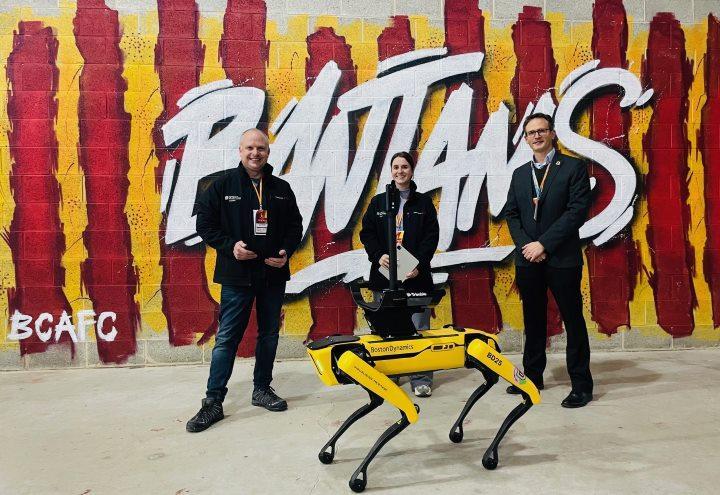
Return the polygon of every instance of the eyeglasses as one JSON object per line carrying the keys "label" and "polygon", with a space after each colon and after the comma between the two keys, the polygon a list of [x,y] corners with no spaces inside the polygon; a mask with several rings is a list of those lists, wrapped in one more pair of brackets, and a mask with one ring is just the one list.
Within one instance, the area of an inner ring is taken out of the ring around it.
{"label": "eyeglasses", "polygon": [[526,136],[529,137],[542,136],[549,132],[550,131],[549,127],[544,129],[539,129],[526,132],[525,133]]}

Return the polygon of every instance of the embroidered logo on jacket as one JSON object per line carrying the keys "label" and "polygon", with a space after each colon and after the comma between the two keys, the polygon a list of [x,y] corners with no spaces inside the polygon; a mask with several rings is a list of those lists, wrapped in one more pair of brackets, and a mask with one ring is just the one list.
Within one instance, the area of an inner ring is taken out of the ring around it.
{"label": "embroidered logo on jacket", "polygon": [[226,201],[232,202],[241,200],[241,196],[231,195],[226,195],[225,198]]}

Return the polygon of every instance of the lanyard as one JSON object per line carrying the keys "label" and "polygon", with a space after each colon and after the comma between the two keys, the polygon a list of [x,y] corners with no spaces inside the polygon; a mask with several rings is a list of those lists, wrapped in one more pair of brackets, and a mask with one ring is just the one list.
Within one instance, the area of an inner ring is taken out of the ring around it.
{"label": "lanyard", "polygon": [[262,201],[263,180],[264,179],[260,178],[260,183],[259,192],[254,182],[251,179],[251,183],[255,192],[257,197],[258,197],[259,207],[260,210],[263,210]]}
{"label": "lanyard", "polygon": [[399,212],[396,216],[396,245],[400,246],[402,244],[404,236],[403,219],[403,213]]}
{"label": "lanyard", "polygon": [[535,166],[531,166],[532,170],[531,171],[536,197],[539,198],[544,187],[545,182],[548,175],[551,164],[552,163],[548,163],[542,178],[542,180],[539,185],[538,182],[534,167]]}

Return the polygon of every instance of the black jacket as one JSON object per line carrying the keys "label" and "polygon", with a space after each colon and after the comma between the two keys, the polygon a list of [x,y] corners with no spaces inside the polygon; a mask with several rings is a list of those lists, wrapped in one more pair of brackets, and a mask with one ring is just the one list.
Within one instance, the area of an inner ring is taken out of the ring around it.
{"label": "black jacket", "polygon": [[[287,253],[288,259],[299,246],[302,235],[302,218],[297,205],[295,195],[287,182],[272,175],[272,167],[266,164],[263,170],[263,206],[268,212],[268,228],[266,236],[255,236],[252,215],[259,205],[251,180],[243,166],[239,164],[237,168],[226,172],[207,186],[198,196],[196,203],[197,220],[196,225],[197,232],[206,243],[217,250],[217,258],[213,280],[217,283],[232,285],[250,285],[252,272],[263,272],[269,284],[290,280],[289,262],[279,269],[263,264],[265,258],[278,256],[278,252],[283,248]],[[248,249],[257,253],[259,258],[251,260],[237,260],[233,254],[234,245],[241,240],[245,242]]]}
{"label": "black jacket", "polygon": [[[426,291],[433,287],[430,263],[439,243],[439,228],[436,211],[432,200],[428,195],[417,192],[415,183],[411,181],[411,192],[403,210],[404,235],[402,245],[419,260],[418,270],[420,275],[404,282],[403,287],[409,290]],[[388,254],[387,245],[387,221],[384,209],[386,193],[381,193],[372,199],[362,220],[362,229],[360,233],[360,238],[372,264],[370,275],[370,287],[377,290],[388,287],[388,280],[378,270],[381,255]],[[405,274],[398,274],[400,279]]]}
{"label": "black jacket", "polygon": [[579,230],[586,220],[591,203],[590,183],[586,164],[582,161],[556,152],[550,167],[538,205],[538,221],[534,221],[532,166],[530,162],[516,169],[513,174],[506,205],[505,212],[510,232],[516,247],[515,258],[517,266],[528,266],[532,264],[522,256],[522,246],[533,241],[539,241],[544,247],[547,254],[546,264],[558,268],[580,267],[583,263]]}

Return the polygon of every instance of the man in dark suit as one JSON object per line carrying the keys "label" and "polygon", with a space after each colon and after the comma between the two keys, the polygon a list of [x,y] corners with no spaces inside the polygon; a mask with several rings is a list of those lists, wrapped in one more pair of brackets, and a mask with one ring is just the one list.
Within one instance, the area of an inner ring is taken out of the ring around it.
{"label": "man in dark suit", "polygon": [[[533,152],[533,160],[514,170],[505,210],[510,232],[516,247],[516,282],[521,295],[526,338],[523,357],[524,372],[539,388],[543,389],[543,373],[546,366],[547,312],[547,292],[549,287],[557,303],[564,323],[567,336],[566,360],[572,386],[571,392],[561,403],[562,407],[574,408],[584,406],[592,400],[593,382],[589,367],[590,353],[588,334],[582,311],[581,281],[583,260],[579,235],[579,229],[586,220],[591,201],[589,177],[585,163],[575,158],[559,154],[553,145],[556,137],[552,116],[535,112],[524,121],[524,137]],[[508,393],[520,393],[516,387],[508,387]]]}

